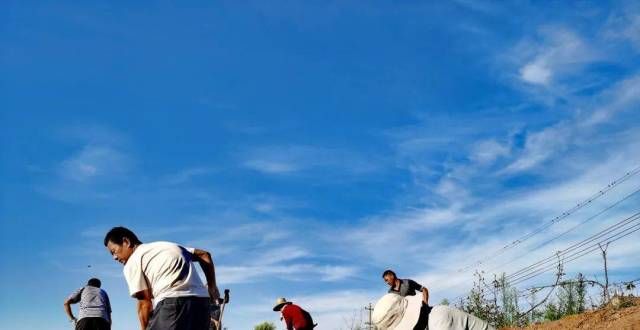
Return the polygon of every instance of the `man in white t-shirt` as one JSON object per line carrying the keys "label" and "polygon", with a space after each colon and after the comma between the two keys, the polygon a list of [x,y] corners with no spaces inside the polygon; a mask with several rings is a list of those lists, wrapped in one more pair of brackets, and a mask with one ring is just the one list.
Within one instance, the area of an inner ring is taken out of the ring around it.
{"label": "man in white t-shirt", "polygon": [[[209,302],[218,302],[219,293],[216,283],[214,266],[210,253],[201,249],[186,248],[174,243],[162,242],[142,243],[132,231],[124,227],[114,227],[105,235],[104,244],[115,260],[125,265],[123,271],[129,290],[130,295],[138,300],[137,307],[141,330],[209,330]],[[198,275],[194,262],[199,263],[207,280],[206,287]]]}

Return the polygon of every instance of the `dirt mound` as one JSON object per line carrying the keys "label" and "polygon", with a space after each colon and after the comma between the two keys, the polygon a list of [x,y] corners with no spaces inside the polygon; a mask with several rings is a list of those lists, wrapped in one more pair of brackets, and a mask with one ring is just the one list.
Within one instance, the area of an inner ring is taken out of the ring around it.
{"label": "dirt mound", "polygon": [[604,329],[627,330],[640,330],[640,298],[631,298],[628,297],[620,299],[612,299],[612,302],[605,307],[597,310],[589,311],[576,315],[569,316],[556,321],[537,324],[532,325],[525,328],[506,328],[501,330],[513,330],[517,329],[536,330],[557,330],[580,329]]}

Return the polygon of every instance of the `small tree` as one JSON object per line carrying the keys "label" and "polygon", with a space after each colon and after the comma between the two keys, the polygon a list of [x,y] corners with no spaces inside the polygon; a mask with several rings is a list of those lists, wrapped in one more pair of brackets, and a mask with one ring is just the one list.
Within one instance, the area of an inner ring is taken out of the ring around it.
{"label": "small tree", "polygon": [[561,316],[571,315],[576,314],[578,309],[577,306],[576,287],[576,283],[572,281],[568,281],[561,284],[560,289],[557,295],[558,299],[558,310]]}
{"label": "small tree", "polygon": [[493,300],[489,299],[486,294],[485,287],[488,287],[483,276],[484,273],[476,272],[475,275],[477,278],[474,282],[473,286],[465,302],[463,302],[462,309],[467,312],[487,321],[492,324],[495,325],[499,323],[499,310],[495,296]]}
{"label": "small tree", "polygon": [[276,326],[273,323],[264,321],[266,322],[264,322],[259,324],[254,327],[254,330],[276,330]]}
{"label": "small tree", "polygon": [[577,313],[581,313],[585,311],[586,299],[586,295],[587,291],[586,288],[584,275],[581,273],[579,273],[577,279],[577,285],[576,289],[577,301],[578,306],[577,307]]}
{"label": "small tree", "polygon": [[500,277],[496,279],[496,284],[499,289],[500,287],[501,309],[497,326],[501,327],[512,326],[517,326],[519,322],[519,316],[518,297],[517,290],[511,286],[507,281],[504,273],[502,273]]}
{"label": "small tree", "polygon": [[355,310],[354,310],[350,317],[347,317],[343,316],[344,325],[344,329],[349,330],[362,330],[366,329],[366,328],[363,323],[362,314]]}
{"label": "small tree", "polygon": [[558,307],[552,302],[548,302],[545,307],[544,318],[546,320],[553,321],[557,320],[561,318],[561,312],[560,314]]}

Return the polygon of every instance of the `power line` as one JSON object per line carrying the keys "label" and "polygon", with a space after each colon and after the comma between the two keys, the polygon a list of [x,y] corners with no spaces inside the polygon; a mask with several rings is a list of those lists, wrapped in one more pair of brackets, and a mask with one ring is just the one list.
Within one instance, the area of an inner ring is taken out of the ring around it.
{"label": "power line", "polygon": [[[604,209],[581,222],[567,230],[540,244],[533,248],[528,250],[527,253],[530,253],[531,251],[535,251],[548,244],[576,229],[605,213],[640,192],[640,188],[639,188],[621,199],[612,204],[608,206]],[[489,272],[493,272],[494,271],[510,264],[526,255],[524,254],[513,258],[508,261],[490,269]]]}
{"label": "power line", "polygon": [[[620,221],[593,235],[558,252],[557,257],[562,256],[589,243],[598,239],[599,238],[619,229],[620,228],[638,219],[640,214],[640,211],[631,216]],[[512,278],[520,275],[538,267],[538,266],[543,265],[555,259],[556,255],[554,255],[538,261],[515,272],[506,277],[508,278]]]}
{"label": "power line", "polygon": [[[543,289],[555,287],[573,283],[579,283],[581,282],[592,286],[595,285],[603,286],[603,284],[595,280],[583,279],[582,281],[578,280],[570,280],[562,281],[556,284],[552,284],[540,286],[535,286],[531,287],[518,291],[518,297],[525,297],[530,296],[532,292],[534,293],[538,292]],[[621,281],[609,284],[612,286],[616,286],[623,285],[632,284],[636,282],[640,282],[640,278],[628,281]]]}
{"label": "power line", "polygon": [[[571,251],[564,251],[557,254],[558,258],[562,257],[565,263],[576,259],[573,257],[575,256],[587,250],[589,250],[584,254],[587,254],[597,249],[597,244],[600,243],[609,241],[614,238],[618,235],[625,234],[626,232],[635,228],[640,224],[636,224],[598,242],[587,247],[572,253],[571,255],[567,253]],[[544,266],[554,259],[546,258],[549,260],[544,263],[537,266],[537,268],[529,270],[520,274],[507,276],[508,279],[513,282],[536,273],[543,270],[548,270],[549,265]],[[583,246],[586,244],[581,244],[578,248]],[[604,235],[611,233],[609,232]]]}
{"label": "power line", "polygon": [[[563,256],[562,263],[566,264],[598,250],[598,243],[611,243],[630,235],[640,230],[640,222],[634,225],[624,229],[623,231],[616,233],[594,244],[573,253],[567,256]],[[516,285],[538,276],[554,268],[554,263],[534,270],[528,273],[522,274],[509,280],[511,285]]]}
{"label": "power line", "polygon": [[[558,252],[533,264],[523,268],[505,278],[512,286],[519,284],[543,274],[557,267],[556,260],[560,261],[563,265],[585,256],[598,249],[598,244],[606,242],[614,242],[640,230],[640,222],[634,224],[634,221],[640,220],[640,211],[616,223],[593,235]],[[453,300],[457,300],[465,296],[465,294],[461,294]]]}
{"label": "power line", "polygon": [[458,272],[464,272],[469,270],[497,257],[506,251],[514,247],[523,243],[523,242],[545,230],[556,223],[561,221],[585,206],[589,205],[594,201],[603,196],[620,184],[626,181],[640,172],[640,165],[632,170],[626,173],[621,177],[613,181],[603,188],[585,200],[580,202],[570,209],[557,216],[547,223],[537,228],[531,232],[508,244],[484,258],[480,259],[469,265],[458,270]]}

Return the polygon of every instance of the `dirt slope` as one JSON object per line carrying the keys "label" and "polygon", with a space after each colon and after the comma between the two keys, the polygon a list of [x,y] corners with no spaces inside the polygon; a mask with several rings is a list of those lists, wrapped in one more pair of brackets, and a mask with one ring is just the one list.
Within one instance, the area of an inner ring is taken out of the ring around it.
{"label": "dirt slope", "polygon": [[629,307],[615,307],[611,304],[601,309],[587,312],[577,315],[569,316],[557,321],[537,324],[524,328],[509,328],[512,329],[540,330],[558,330],[581,329],[601,329],[624,330],[640,330],[640,298],[633,298],[625,301],[624,305],[634,305]]}

